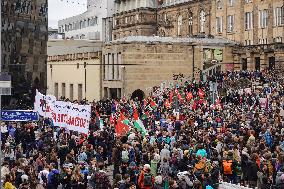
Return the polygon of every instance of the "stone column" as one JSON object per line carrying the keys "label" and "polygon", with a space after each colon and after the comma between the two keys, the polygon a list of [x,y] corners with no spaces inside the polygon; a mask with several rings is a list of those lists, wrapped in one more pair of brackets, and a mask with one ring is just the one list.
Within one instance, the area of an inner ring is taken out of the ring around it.
{"label": "stone column", "polygon": [[109,62],[108,60],[109,64],[108,67],[109,69],[108,72],[109,70],[108,75],[109,80],[113,80],[113,71],[112,67],[113,65],[112,54],[110,53],[108,54],[108,58]]}
{"label": "stone column", "polygon": [[121,71],[122,73],[121,69],[122,65],[120,64],[122,64],[121,57],[121,53],[119,53],[117,54],[118,66],[118,79],[121,80],[122,78],[122,76]]}
{"label": "stone column", "polygon": [[118,80],[118,64],[117,60],[118,62],[117,57],[117,53],[114,53],[114,57],[113,55],[114,61],[113,59],[114,63],[114,80]]}
{"label": "stone column", "polygon": [[107,64],[109,63],[108,58],[108,54],[104,55],[105,56],[105,60],[104,64],[105,62],[104,69],[104,80],[108,80],[109,79],[108,76],[108,68],[109,68]]}

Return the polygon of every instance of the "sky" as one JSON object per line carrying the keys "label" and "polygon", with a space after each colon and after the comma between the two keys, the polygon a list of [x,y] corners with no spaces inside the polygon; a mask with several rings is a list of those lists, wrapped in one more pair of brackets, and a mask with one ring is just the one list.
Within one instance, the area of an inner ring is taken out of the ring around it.
{"label": "sky", "polygon": [[87,7],[86,4],[87,0],[48,0],[48,14],[49,24],[48,22],[49,27],[56,28],[57,30],[58,26],[58,20],[59,20],[76,15],[77,15],[86,11]]}

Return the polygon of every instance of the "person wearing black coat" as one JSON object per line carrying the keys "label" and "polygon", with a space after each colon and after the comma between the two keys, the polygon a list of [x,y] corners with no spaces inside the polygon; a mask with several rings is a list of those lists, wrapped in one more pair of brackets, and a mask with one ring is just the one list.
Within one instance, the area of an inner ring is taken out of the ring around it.
{"label": "person wearing black coat", "polygon": [[257,166],[254,156],[253,158],[252,156],[252,159],[248,161],[247,176],[248,181],[249,183],[249,187],[253,188],[257,186],[257,182],[258,178],[257,173],[259,170],[258,164]]}

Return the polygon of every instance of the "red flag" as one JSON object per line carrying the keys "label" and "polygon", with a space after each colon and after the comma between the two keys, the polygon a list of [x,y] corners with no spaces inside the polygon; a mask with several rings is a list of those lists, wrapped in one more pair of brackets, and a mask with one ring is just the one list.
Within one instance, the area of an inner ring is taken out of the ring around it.
{"label": "red flag", "polygon": [[129,131],[129,126],[128,126],[120,121],[119,121],[116,126],[115,129],[117,136],[122,136],[120,135],[127,134]]}
{"label": "red flag", "polygon": [[182,97],[178,91],[177,96],[178,98],[181,103],[184,103],[184,101]]}
{"label": "red flag", "polygon": [[136,108],[134,108],[133,112],[133,116],[134,120],[138,120],[139,118],[139,116]]}
{"label": "red flag", "polygon": [[172,103],[173,95],[173,91],[171,91],[170,94],[170,98],[169,102]]}
{"label": "red flag", "polygon": [[157,106],[157,105],[151,98],[151,100],[150,104],[151,108],[155,109]]}
{"label": "red flag", "polygon": [[190,101],[193,97],[193,96],[192,92],[188,92],[186,97],[187,101]]}
{"label": "red flag", "polygon": [[120,118],[119,118],[116,126],[115,129],[117,136],[122,136],[120,135],[127,134],[129,131],[129,126],[125,124],[126,117],[122,114],[124,113],[120,113]]}
{"label": "red flag", "polygon": [[169,109],[171,105],[170,104],[169,100],[167,98],[164,104],[164,106],[168,109]]}
{"label": "red flag", "polygon": [[198,95],[200,98],[204,98],[205,93],[203,93],[205,92],[201,89],[198,90]]}

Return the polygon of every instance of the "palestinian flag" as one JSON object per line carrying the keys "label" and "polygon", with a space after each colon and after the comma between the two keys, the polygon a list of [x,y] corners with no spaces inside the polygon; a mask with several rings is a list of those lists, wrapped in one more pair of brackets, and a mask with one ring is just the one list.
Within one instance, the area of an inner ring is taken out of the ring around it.
{"label": "palestinian flag", "polygon": [[146,111],[141,117],[142,120],[148,119],[150,116],[148,111]]}
{"label": "palestinian flag", "polygon": [[168,110],[171,106],[171,105],[168,99],[167,98],[164,104],[164,105]]}
{"label": "palestinian flag", "polygon": [[123,114],[122,112],[120,115],[120,117],[117,122],[117,125],[115,127],[115,131],[118,137],[119,136],[129,133],[127,132],[129,132],[129,128],[128,124],[129,122]]}
{"label": "palestinian flag", "polygon": [[135,127],[141,134],[142,132],[142,134],[144,137],[147,132],[142,122],[139,118],[138,113],[136,109],[134,109],[133,117],[134,119],[134,123],[133,121],[134,125],[134,129]]}
{"label": "palestinian flag", "polygon": [[157,104],[151,99],[150,105],[152,109],[155,109],[157,106]]}
{"label": "palestinian flag", "polygon": [[201,98],[205,98],[204,97],[205,94],[203,90],[199,88],[198,92],[198,96]]}
{"label": "palestinian flag", "polygon": [[193,96],[192,92],[188,92],[186,96],[187,101],[192,101],[190,100],[194,97]]}

